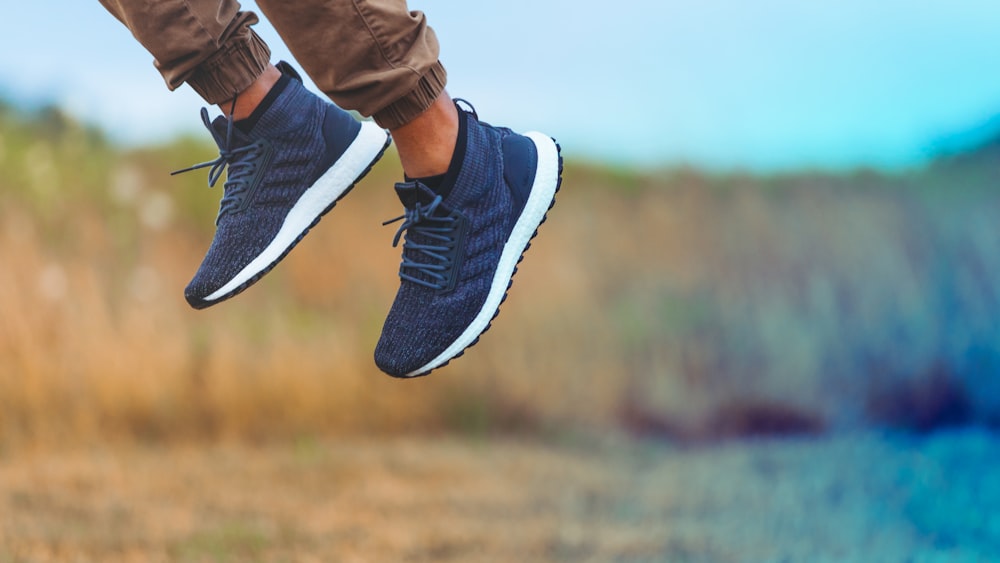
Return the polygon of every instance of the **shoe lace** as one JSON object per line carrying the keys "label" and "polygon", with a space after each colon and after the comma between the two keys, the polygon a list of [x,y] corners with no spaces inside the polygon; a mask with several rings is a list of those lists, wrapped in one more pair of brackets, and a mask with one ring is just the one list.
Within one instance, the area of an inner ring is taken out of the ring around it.
{"label": "shoe lace", "polygon": [[234,95],[232,107],[228,116],[225,139],[219,139],[212,125],[207,108],[202,108],[201,117],[204,124],[219,144],[219,158],[201,163],[179,170],[171,172],[172,176],[204,168],[210,167],[208,175],[208,187],[213,188],[225,170],[228,178],[224,184],[224,195],[220,203],[220,210],[215,223],[223,216],[238,209],[242,200],[241,196],[248,184],[247,180],[256,172],[258,155],[262,145],[258,141],[242,147],[232,148],[232,132],[234,124],[233,114],[236,98]]}
{"label": "shoe lace", "polygon": [[[444,198],[438,194],[431,202],[425,205],[418,203],[411,208],[407,208],[402,216],[383,222],[383,226],[403,220],[393,239],[393,247],[398,246],[399,241],[405,232],[403,259],[399,274],[400,278],[436,290],[445,289],[449,278],[447,274],[451,267],[453,258],[447,254],[455,245],[454,231],[457,225],[457,218],[449,215],[434,215]],[[427,242],[417,243],[410,237],[414,234],[420,234]],[[415,254],[428,258],[427,262],[418,262],[409,257]],[[415,273],[420,273],[436,282],[416,277]]]}

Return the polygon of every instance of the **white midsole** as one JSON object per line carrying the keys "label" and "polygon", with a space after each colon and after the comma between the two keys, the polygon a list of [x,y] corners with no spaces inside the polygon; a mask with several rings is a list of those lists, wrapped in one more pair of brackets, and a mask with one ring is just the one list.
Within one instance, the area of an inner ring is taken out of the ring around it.
{"label": "white midsole", "polygon": [[500,306],[516,267],[527,245],[545,216],[555,195],[559,173],[559,154],[555,143],[549,136],[536,132],[530,132],[523,135],[534,141],[538,155],[538,163],[529,198],[504,247],[486,301],[477,315],[462,334],[445,350],[427,364],[406,374],[405,377],[413,377],[425,373],[442,365],[467,348],[488,326]]}
{"label": "white midsole", "polygon": [[276,236],[262,252],[225,285],[202,300],[209,301],[220,299],[238,288],[274,263],[325,210],[356,182],[358,178],[371,165],[385,145],[388,133],[373,122],[364,121],[356,138],[339,159],[309,188],[302,195],[289,212]]}

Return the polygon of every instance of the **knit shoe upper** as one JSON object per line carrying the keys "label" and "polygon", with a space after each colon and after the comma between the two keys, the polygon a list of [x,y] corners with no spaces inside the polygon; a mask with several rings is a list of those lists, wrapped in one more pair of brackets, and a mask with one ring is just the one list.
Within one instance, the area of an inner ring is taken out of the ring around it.
{"label": "knit shoe upper", "polygon": [[476,343],[498,312],[521,257],[552,204],[560,182],[561,162],[558,145],[549,137],[538,133],[518,134],[480,122],[474,112],[460,111],[460,124],[465,136],[464,155],[445,176],[455,182],[445,197],[416,180],[396,184],[396,192],[406,209],[394,245],[405,235],[400,273],[401,283],[375,351],[375,363],[388,374],[399,377],[421,376],[461,355],[466,348]]}
{"label": "knit shoe upper", "polygon": [[219,159],[186,170],[210,166],[209,185],[214,185],[224,168],[228,167],[214,238],[200,267],[185,290],[185,296],[192,308],[204,308],[234,296],[248,287],[273,268],[325,213],[363,177],[388,146],[388,134],[371,122],[358,122],[349,114],[306,90],[293,70],[283,63],[278,66],[292,78],[247,134],[222,115],[210,123],[207,110],[202,109],[202,118],[220,149]]}

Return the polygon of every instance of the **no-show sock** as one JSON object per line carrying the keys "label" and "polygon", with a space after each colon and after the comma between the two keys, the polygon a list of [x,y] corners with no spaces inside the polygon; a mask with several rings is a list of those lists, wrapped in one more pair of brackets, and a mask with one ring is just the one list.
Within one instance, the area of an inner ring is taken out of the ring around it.
{"label": "no-show sock", "polygon": [[420,182],[444,198],[448,197],[454,186],[465,157],[467,141],[467,119],[472,119],[471,116],[460,110],[458,132],[455,148],[447,171],[443,174],[421,178],[414,178],[406,177],[406,180]]}
{"label": "no-show sock", "polygon": [[249,134],[253,129],[264,114],[287,86],[292,78],[286,74],[282,74],[281,76],[262,101],[248,117],[234,122],[234,126],[245,134]]}

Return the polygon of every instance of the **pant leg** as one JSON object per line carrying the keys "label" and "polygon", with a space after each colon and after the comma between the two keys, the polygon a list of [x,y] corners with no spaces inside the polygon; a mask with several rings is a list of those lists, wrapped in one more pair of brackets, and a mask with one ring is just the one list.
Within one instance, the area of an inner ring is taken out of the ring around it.
{"label": "pant leg", "polygon": [[234,93],[242,91],[258,78],[270,62],[270,51],[262,39],[249,27],[259,20],[254,13],[241,11],[237,0],[99,0],[106,9],[127,26],[134,36],[154,56],[154,64],[172,91],[186,82],[211,105],[233,98]]}
{"label": "pant leg", "polygon": [[306,72],[327,95],[340,106],[374,118],[382,127],[393,129],[408,122],[428,108],[446,86],[446,71],[438,60],[439,44],[423,13],[409,10],[404,0],[258,0],[258,6],[272,24]]}

